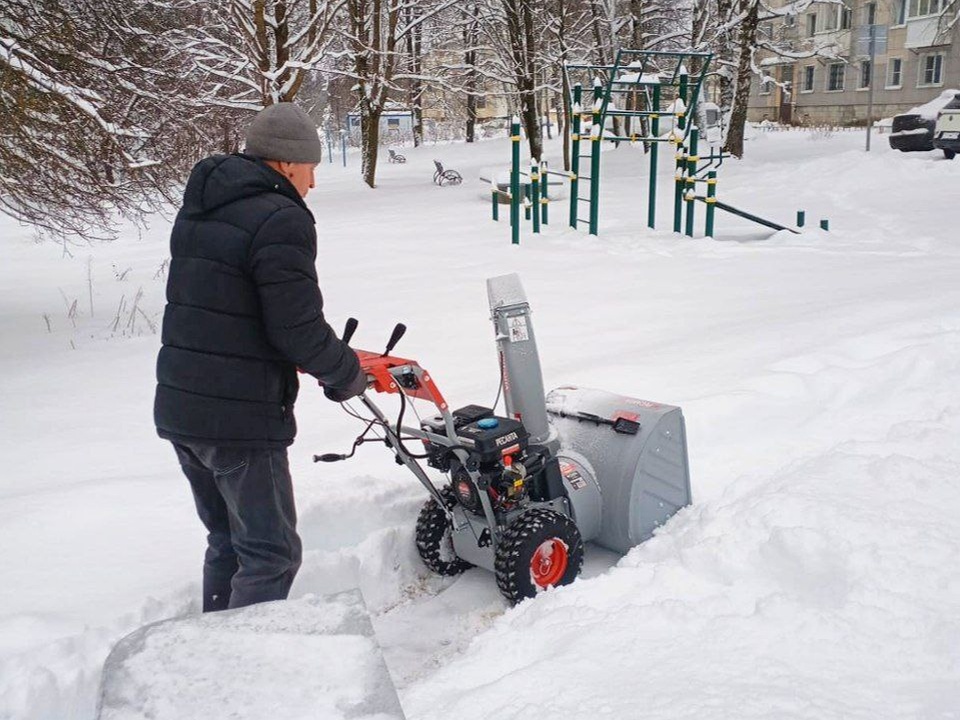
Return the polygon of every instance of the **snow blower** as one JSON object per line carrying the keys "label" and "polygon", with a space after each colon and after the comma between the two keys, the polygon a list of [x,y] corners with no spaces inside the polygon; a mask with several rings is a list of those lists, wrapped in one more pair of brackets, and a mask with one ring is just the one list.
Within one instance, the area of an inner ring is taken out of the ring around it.
{"label": "snow blower", "polygon": [[[415,361],[390,354],[406,329],[397,325],[383,354],[357,350],[372,391],[400,395],[398,420],[391,423],[367,392],[359,398],[372,416],[364,417],[345,404],[348,413],[368,423],[349,454],[321,454],[313,460],[329,462],[350,458],[362,442],[384,442],[398,461],[415,475],[431,496],[420,512],[416,527],[416,548],[427,568],[442,575],[456,575],[475,565],[494,572],[500,592],[513,604],[550,587],[571,584],[581,569],[585,541],[622,553],[650,537],[655,529],[691,501],[684,418],[679,407],[629,398],[602,391],[566,386],[545,394],[529,304],[517,274],[488,278],[487,287],[499,358],[505,415],[497,415],[494,409],[471,404],[452,411],[428,372]],[[402,424],[409,399],[429,400],[439,413],[412,427]],[[434,485],[420,461],[445,474],[442,486]],[[351,317],[343,337],[348,342],[358,323]]]}

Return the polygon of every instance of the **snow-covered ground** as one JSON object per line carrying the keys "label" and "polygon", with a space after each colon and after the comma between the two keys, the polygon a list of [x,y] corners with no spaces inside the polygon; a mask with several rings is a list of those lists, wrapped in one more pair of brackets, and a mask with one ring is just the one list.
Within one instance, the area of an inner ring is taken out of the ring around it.
{"label": "snow-covered ground", "polygon": [[[787,223],[805,208],[809,227],[829,217],[831,233],[778,234],[718,212],[716,241],[670,234],[671,168],[662,168],[660,232],[645,230],[646,161],[628,145],[604,155],[600,238],[565,229],[566,203],[553,204],[550,229],[511,248],[508,227],[493,225],[477,176],[509,159],[507,140],[406,150],[407,165],[382,164],[377,192],[362,187],[356,166],[322,165],[311,197],[321,239],[318,267],[330,317],[338,327],[349,314],[361,319],[355,345],[378,349],[397,320],[410,327],[397,352],[420,359],[452,403],[491,403],[498,376],[483,280],[518,271],[532,304],[547,389],[567,382],[682,405],[687,421],[694,503],[624,559],[590,547],[584,580],[509,610],[482,569],[452,580],[427,576],[413,549],[412,526],[425,493],[380,447],[366,447],[349,463],[314,466],[312,453],[346,450],[360,426],[306,385],[297,408],[301,435],[290,451],[306,557],[293,597],[361,588],[408,719],[435,718],[960,718],[960,498],[960,246],[956,245],[960,166],[933,153],[894,154],[881,139],[867,156],[861,133],[778,132],[754,136],[745,161],[724,163],[717,195],[732,205]],[[102,664],[114,641],[145,622],[196,613],[204,535],[170,446],[155,437],[152,424],[153,373],[163,301],[169,220],[158,216],[142,234],[132,229],[113,244],[69,247],[33,243],[30,230],[0,218],[5,261],[0,267],[0,452],[4,459],[0,491],[0,719],[92,719]],[[465,175],[463,186],[439,189],[430,183],[434,156]],[[554,144],[547,159],[561,166]]]}

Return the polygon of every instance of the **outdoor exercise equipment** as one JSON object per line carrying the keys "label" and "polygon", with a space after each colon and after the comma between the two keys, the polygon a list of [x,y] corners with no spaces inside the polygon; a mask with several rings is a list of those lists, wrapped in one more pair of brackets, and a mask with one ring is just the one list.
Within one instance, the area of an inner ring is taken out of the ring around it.
{"label": "outdoor exercise equipment", "polygon": [[[794,228],[722,202],[717,197],[718,172],[727,155],[712,147],[705,155],[700,152],[702,137],[697,123],[698,106],[712,58],[712,53],[687,51],[670,52],[621,49],[612,65],[568,63],[563,67],[571,93],[571,171],[560,173],[540,168],[540,174],[564,175],[570,182],[569,227],[576,228],[586,224],[591,235],[598,235],[599,225],[601,164],[601,142],[644,144],[648,161],[647,224],[652,230],[656,224],[660,144],[672,145],[675,149],[673,231],[693,237],[697,202],[705,204],[705,236],[714,238],[716,210],[720,210],[776,230],[798,231]],[[493,219],[498,219],[497,206],[501,197],[511,204],[512,242],[519,244],[519,224],[513,221],[518,212],[514,207],[524,204],[530,217],[531,192],[519,193],[519,122],[515,117],[511,127],[512,152],[511,176],[518,179],[508,193],[493,186]],[[589,107],[584,107],[584,82],[593,83]],[[718,113],[717,107],[707,103],[706,112]],[[541,219],[534,219],[534,232],[538,232]]]}

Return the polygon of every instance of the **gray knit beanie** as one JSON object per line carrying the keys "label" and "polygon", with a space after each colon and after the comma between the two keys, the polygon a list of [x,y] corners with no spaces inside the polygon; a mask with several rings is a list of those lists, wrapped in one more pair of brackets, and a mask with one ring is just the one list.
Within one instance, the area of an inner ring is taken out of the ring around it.
{"label": "gray knit beanie", "polygon": [[316,127],[306,112],[296,104],[289,102],[280,102],[267,107],[259,112],[247,128],[245,136],[245,153],[262,159],[298,163],[319,163],[322,158],[322,146],[319,140]]}

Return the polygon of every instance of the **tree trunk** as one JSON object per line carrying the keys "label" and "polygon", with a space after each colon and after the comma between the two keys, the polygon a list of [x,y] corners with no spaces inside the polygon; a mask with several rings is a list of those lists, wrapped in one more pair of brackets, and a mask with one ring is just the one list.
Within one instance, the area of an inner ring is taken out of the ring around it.
{"label": "tree trunk", "polygon": [[536,40],[534,30],[533,13],[529,3],[524,0],[521,4],[521,15],[523,23],[524,40],[523,45],[526,50],[526,67],[522,74],[526,84],[521,95],[522,121],[526,131],[532,160],[540,161],[543,156],[543,147],[542,130],[536,90]]}
{"label": "tree trunk", "polygon": [[476,66],[477,58],[478,24],[479,4],[474,3],[471,9],[471,21],[464,26],[463,37],[465,50],[464,63],[467,69],[466,84],[467,97],[466,102],[466,142],[471,143],[475,142],[475,137],[477,118],[477,97],[476,93],[479,87],[477,70]]}
{"label": "tree trunk", "polygon": [[371,188],[375,187],[376,170],[379,148],[380,121],[382,110],[369,107],[366,103],[361,103],[361,137],[362,171],[363,180]]}
{"label": "tree trunk", "polygon": [[[729,130],[729,119],[733,104],[733,99],[735,87],[734,78],[737,54],[736,45],[731,36],[733,31],[729,30],[720,34],[714,42],[715,52],[712,63],[718,80],[719,96],[719,103],[724,124],[724,140]],[[732,21],[734,6],[733,0],[716,0],[716,23],[725,26]]]}
{"label": "tree trunk", "polygon": [[536,160],[542,159],[543,149],[543,142],[539,117],[537,98],[534,86],[533,78],[528,76],[521,92],[521,109],[520,113],[521,123],[527,135],[531,159]]}
{"label": "tree trunk", "polygon": [[744,134],[750,93],[751,77],[751,61],[757,33],[759,10],[759,0],[748,0],[750,5],[740,27],[739,40],[739,56],[736,77],[736,86],[730,118],[730,124],[724,149],[736,158],[742,158],[744,150]]}
{"label": "tree trunk", "polygon": [[538,160],[542,158],[543,144],[537,104],[536,81],[535,41],[532,11],[527,0],[503,0],[503,4],[509,39],[512,68],[521,123],[527,135],[531,158]]}
{"label": "tree trunk", "polygon": [[[410,91],[410,103],[413,115],[413,122],[412,127],[414,147],[419,147],[423,141],[423,112],[422,108],[423,84],[419,78],[422,67],[422,47],[420,26],[418,25],[409,31],[407,35],[407,49],[411,72],[415,77],[411,80]],[[405,11],[407,24],[411,24],[417,19],[412,6],[406,6]]]}

